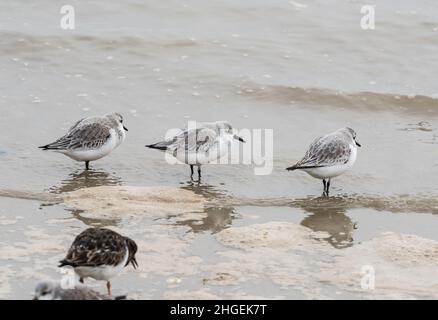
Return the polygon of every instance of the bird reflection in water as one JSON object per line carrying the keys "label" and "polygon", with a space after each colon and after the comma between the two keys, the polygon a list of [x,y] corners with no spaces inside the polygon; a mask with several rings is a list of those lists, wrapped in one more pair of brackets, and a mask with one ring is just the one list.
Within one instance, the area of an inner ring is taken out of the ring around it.
{"label": "bird reflection in water", "polygon": [[50,192],[59,194],[62,193],[71,192],[79,189],[86,188],[104,186],[114,186],[123,184],[121,178],[102,170],[82,170],[72,173],[65,179],[61,182],[59,186],[55,186],[50,189]]}
{"label": "bird reflection in water", "polygon": [[[209,231],[213,234],[218,232],[231,226],[232,221],[235,217],[235,208],[228,206],[209,206],[207,204],[204,210],[206,217],[199,219],[190,219],[182,221],[176,221],[174,225],[183,225],[188,226],[196,233],[205,232]],[[207,200],[215,199],[215,200],[226,197],[226,194],[222,191],[217,190],[216,188],[210,185],[202,184],[190,181],[186,186],[182,187],[182,189],[189,190],[203,197]]]}
{"label": "bird reflection in water", "polygon": [[92,227],[106,227],[117,226],[121,221],[121,219],[106,219],[92,218],[84,216],[82,210],[70,209],[66,209],[71,212],[72,216],[86,225]]}
{"label": "bird reflection in water", "polygon": [[[85,188],[104,186],[115,186],[123,184],[121,178],[102,170],[96,170],[92,169],[90,170],[82,170],[72,173],[57,186],[50,188],[50,192],[58,194],[66,193]],[[82,215],[83,211],[74,209],[67,209],[73,216],[75,218],[79,220],[88,226],[98,226],[102,227],[111,226],[115,226],[119,224],[121,220],[119,219],[104,219],[90,218]]]}
{"label": "bird reflection in water", "polygon": [[309,228],[316,232],[322,231],[328,233],[329,237],[323,239],[329,243],[329,244],[338,249],[350,247],[353,245],[353,235],[356,225],[346,214],[347,211],[350,206],[347,199],[340,197],[320,197],[318,198],[309,198],[296,201],[296,205],[310,214],[301,221],[301,225]]}

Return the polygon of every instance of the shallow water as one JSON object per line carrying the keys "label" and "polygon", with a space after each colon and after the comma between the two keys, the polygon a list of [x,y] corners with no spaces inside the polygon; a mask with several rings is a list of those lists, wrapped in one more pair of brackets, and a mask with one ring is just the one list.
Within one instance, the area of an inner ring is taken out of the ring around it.
{"label": "shallow water", "polygon": [[[306,1],[302,6],[281,0],[244,2],[228,1],[129,1],[111,4],[101,1],[70,1],[76,9],[76,31],[64,31],[59,28],[59,7],[46,0],[0,4],[0,101],[2,137],[0,141],[0,196],[0,225],[0,297],[27,299],[36,281],[43,277],[61,277],[56,267],[75,235],[91,224],[108,226],[133,237],[142,247],[140,271],[129,270],[114,281],[114,289],[137,298],[211,297],[230,298],[258,297],[285,298],[394,297],[394,292],[403,292],[410,297],[437,297],[436,287],[413,291],[407,290],[408,285],[374,293],[353,290],[339,279],[323,283],[308,269],[321,259],[315,252],[325,252],[331,268],[337,266],[336,254],[355,256],[356,251],[370,258],[374,251],[366,249],[386,231],[412,235],[437,241],[438,105],[436,86],[438,43],[437,7],[433,1],[386,1],[376,6],[376,31],[362,31],[359,26],[361,1]],[[256,176],[252,165],[213,165],[204,167],[201,185],[189,181],[189,167],[167,165],[162,154],[143,146],[163,138],[168,128],[184,127],[188,120],[229,120],[236,128],[268,128],[274,130],[274,168],[270,175]],[[134,217],[124,212],[110,219],[104,219],[49,201],[70,192],[98,186],[165,186],[192,191],[207,200],[200,214]],[[83,165],[58,154],[45,153],[35,147],[54,140],[79,118],[119,110],[129,130],[126,142],[109,156],[92,164],[91,172],[83,172]],[[283,170],[298,160],[315,137],[347,125],[353,127],[362,146],[353,170],[332,181],[332,198],[321,199],[322,184],[304,173]],[[324,233],[317,241],[304,244],[317,251],[288,253],[286,257],[303,259],[303,264],[291,264],[276,250],[243,253],[218,240],[223,231],[238,230],[244,234],[253,229],[234,229],[262,225],[270,231],[272,221],[305,227],[308,232]],[[272,264],[256,257],[265,254],[272,258]],[[290,278],[300,270],[304,278]],[[91,282],[99,290],[104,284]],[[219,261],[225,271],[220,276]]]}

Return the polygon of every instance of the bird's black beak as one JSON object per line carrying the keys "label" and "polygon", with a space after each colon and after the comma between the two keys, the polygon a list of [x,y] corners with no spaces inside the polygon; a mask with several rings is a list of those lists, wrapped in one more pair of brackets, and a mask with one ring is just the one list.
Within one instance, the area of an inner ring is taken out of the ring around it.
{"label": "bird's black beak", "polygon": [[361,144],[356,141],[355,142],[358,147],[361,147]]}
{"label": "bird's black beak", "polygon": [[125,131],[129,131],[128,130],[124,125],[123,128]]}
{"label": "bird's black beak", "polygon": [[138,266],[138,264],[134,256],[131,260],[131,263],[133,266],[135,270]]}
{"label": "bird's black beak", "polygon": [[245,143],[245,141],[242,137],[235,135],[233,135],[233,138],[243,143]]}

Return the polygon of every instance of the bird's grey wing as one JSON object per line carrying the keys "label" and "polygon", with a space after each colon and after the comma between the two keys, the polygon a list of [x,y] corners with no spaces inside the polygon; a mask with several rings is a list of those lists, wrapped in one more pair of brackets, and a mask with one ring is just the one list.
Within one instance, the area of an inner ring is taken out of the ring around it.
{"label": "bird's grey wing", "polygon": [[56,141],[46,146],[46,148],[50,149],[63,150],[74,149],[78,150],[83,149],[95,149],[100,147],[106,143],[111,136],[110,127],[101,123],[89,123],[81,125],[80,123],[77,123],[68,133]]}
{"label": "bird's grey wing", "polygon": [[69,132],[73,131],[78,125],[86,119],[87,118],[83,118],[79,120],[72,126],[70,128],[68,131]]}
{"label": "bird's grey wing", "polygon": [[216,132],[208,128],[198,128],[196,129],[186,130],[181,134],[177,138],[174,143],[172,147],[174,152],[184,151],[187,152],[206,152],[216,144],[218,136],[217,136]]}
{"label": "bird's grey wing", "polygon": [[171,138],[154,144],[149,147],[151,147],[159,149],[168,151],[174,154],[181,152],[205,152],[209,150],[217,141],[217,135],[215,131],[208,128],[198,128],[194,129],[186,129],[182,131],[178,134]]}
{"label": "bird's grey wing", "polygon": [[100,294],[99,293],[92,290],[84,287],[85,288],[63,289],[58,289],[57,296],[62,300],[105,300],[105,296]]}
{"label": "bird's grey wing", "polygon": [[179,147],[185,139],[188,133],[188,131],[189,130],[185,129],[173,136],[164,140],[150,145],[146,145],[146,148],[147,147],[164,151],[173,151]]}
{"label": "bird's grey wing", "polygon": [[294,167],[298,169],[301,168],[311,168],[324,167],[338,165],[346,163],[349,159],[351,153],[351,149],[348,143],[336,136],[325,136],[315,140],[310,146],[305,155]]}

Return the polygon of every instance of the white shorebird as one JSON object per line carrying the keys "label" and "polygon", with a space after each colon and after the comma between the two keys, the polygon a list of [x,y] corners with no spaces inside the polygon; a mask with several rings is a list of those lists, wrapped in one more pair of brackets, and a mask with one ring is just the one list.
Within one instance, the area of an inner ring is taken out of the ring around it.
{"label": "white shorebird", "polygon": [[335,177],[340,175],[352,167],[356,160],[357,154],[357,147],[362,146],[356,140],[356,134],[353,129],[346,127],[338,130],[334,132],[318,138],[310,145],[304,157],[294,165],[286,169],[289,170],[303,170],[313,177],[318,179],[322,179],[324,187],[324,195],[328,196],[329,192],[331,178]]}
{"label": "white shorebird", "polygon": [[127,296],[111,296],[103,295],[83,285],[76,285],[72,288],[65,289],[61,287],[60,283],[55,281],[49,280],[44,281],[40,281],[35,287],[33,300],[125,300]]}
{"label": "white shorebird", "polygon": [[103,280],[107,281],[108,294],[111,295],[111,286],[110,279],[115,276],[126,266],[130,263],[135,269],[138,265],[135,256],[137,249],[137,245],[132,239],[123,236],[111,230],[103,228],[88,228],[76,237],[64,259],[60,261],[59,267],[67,266],[71,266],[80,278],[80,282],[83,283],[85,278],[90,277],[97,280]]}
{"label": "white shorebird", "polygon": [[191,169],[191,179],[194,173],[193,167],[198,166],[198,182],[201,178],[201,166],[218,160],[227,153],[229,145],[234,139],[244,143],[244,139],[234,134],[232,126],[227,121],[218,121],[216,122],[207,122],[197,123],[196,127],[182,130],[180,133],[164,141],[149,145],[146,145],[146,147],[160,150],[168,152],[180,161],[189,165]]}
{"label": "white shorebird", "polygon": [[107,155],[124,141],[127,129],[123,124],[123,117],[118,113],[113,113],[102,116],[84,118],[75,123],[66,134],[54,142],[40,147],[44,150],[50,150],[61,153],[77,161],[84,161],[88,171],[89,167],[89,162],[97,160]]}

